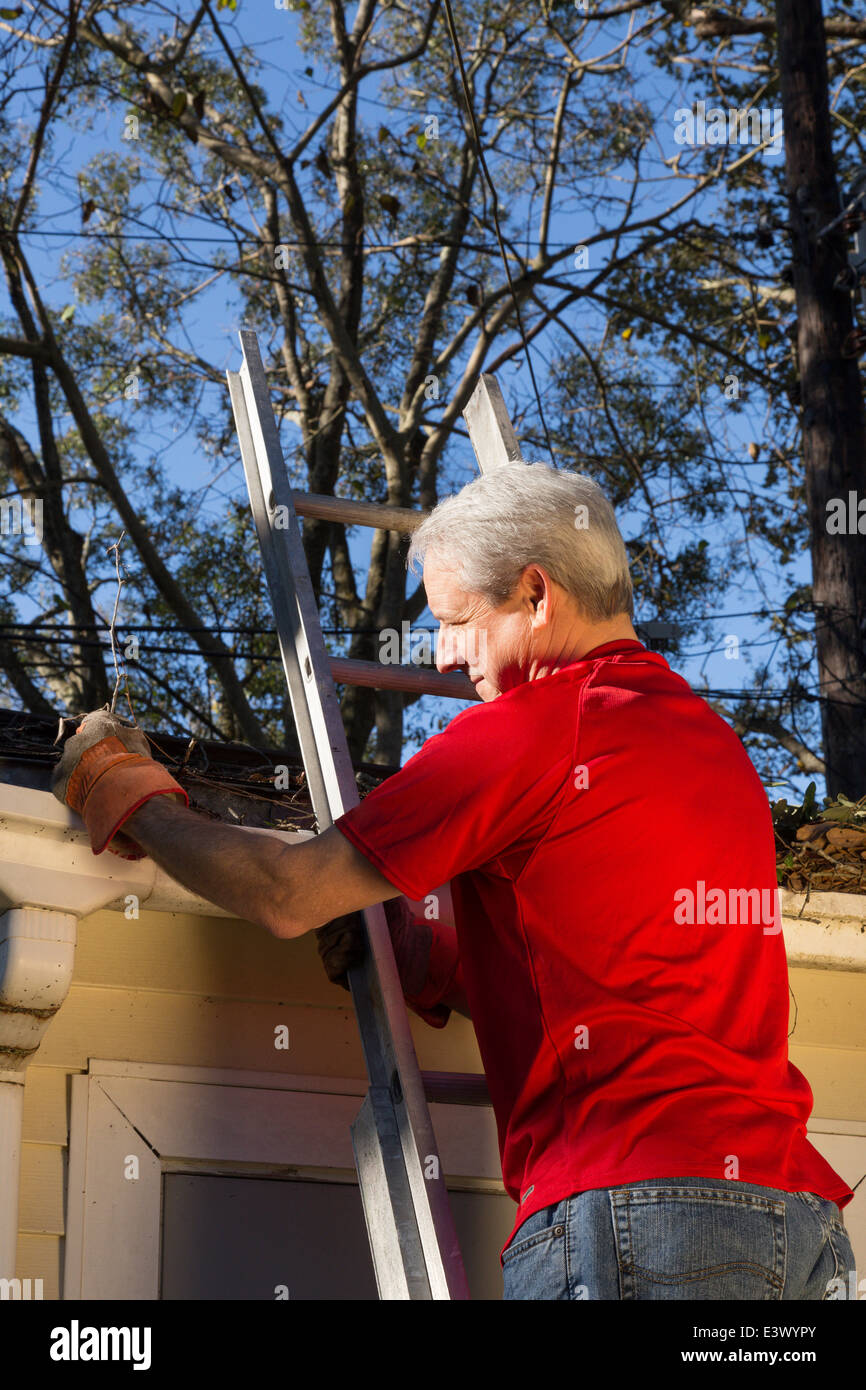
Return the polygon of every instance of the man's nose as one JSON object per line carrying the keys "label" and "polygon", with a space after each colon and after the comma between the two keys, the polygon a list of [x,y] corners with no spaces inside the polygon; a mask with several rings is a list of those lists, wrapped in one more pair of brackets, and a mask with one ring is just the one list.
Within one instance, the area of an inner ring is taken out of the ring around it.
{"label": "man's nose", "polygon": [[436,646],[436,666],[441,673],[445,673],[462,664],[461,658],[457,643],[453,636],[444,635],[440,628]]}

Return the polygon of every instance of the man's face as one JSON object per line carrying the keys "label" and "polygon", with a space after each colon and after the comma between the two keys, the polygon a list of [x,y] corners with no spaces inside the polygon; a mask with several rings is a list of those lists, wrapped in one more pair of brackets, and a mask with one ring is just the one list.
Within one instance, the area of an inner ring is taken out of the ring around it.
{"label": "man's face", "polygon": [[481,699],[487,702],[528,678],[532,631],[530,617],[532,606],[519,584],[516,596],[494,608],[478,595],[463,590],[451,570],[431,555],[425,559],[423,577],[431,613],[440,623],[436,646],[436,666],[440,672],[464,671],[474,683]]}

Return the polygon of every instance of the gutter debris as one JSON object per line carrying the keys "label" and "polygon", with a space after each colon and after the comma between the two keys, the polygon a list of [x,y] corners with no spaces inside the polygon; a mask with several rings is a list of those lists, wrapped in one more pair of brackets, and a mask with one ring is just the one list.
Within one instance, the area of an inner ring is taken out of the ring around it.
{"label": "gutter debris", "polygon": [[[253,749],[249,745],[147,733],[155,759],[167,767],[188,792],[193,809],[222,822],[259,828],[317,831],[303,764],[297,753],[278,749]],[[855,803],[841,795],[819,808],[811,782],[801,804],[790,805],[783,799],[770,804],[776,842],[778,885],[799,894],[814,892],[866,893],[866,795]],[[54,742],[58,724],[53,717],[0,709],[0,781],[46,790],[60,753]],[[364,762],[355,764],[355,779],[361,801],[384,780],[398,771],[397,767]]]}
{"label": "gutter debris", "polygon": [[[279,749],[256,749],[245,745],[146,732],[155,760],[167,767],[188,792],[192,808],[216,820],[258,828],[315,831],[317,827],[302,760],[297,753]],[[50,777],[61,753],[56,745],[57,721],[51,717],[0,709],[0,781],[50,790]],[[353,765],[360,800],[399,768],[365,762]]]}
{"label": "gutter debris", "polygon": [[819,809],[815,796],[815,783],[810,783],[801,805],[790,805],[783,799],[771,805],[776,840],[778,884],[796,893],[817,892],[866,893],[866,796],[855,802],[841,794],[834,799],[826,798],[823,809]]}

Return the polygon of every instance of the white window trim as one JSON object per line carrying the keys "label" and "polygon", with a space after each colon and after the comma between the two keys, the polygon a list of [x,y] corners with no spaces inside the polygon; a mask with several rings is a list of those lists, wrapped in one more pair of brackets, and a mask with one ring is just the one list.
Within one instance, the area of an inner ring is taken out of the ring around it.
{"label": "white window trim", "polygon": [[[278,1177],[331,1182],[356,1183],[350,1128],[368,1087],[363,1080],[90,1059],[88,1073],[72,1077],[63,1300],[158,1300],[161,1258],[163,1173],[176,1172]],[[503,1194],[494,1114],[489,1107],[433,1103],[430,1108],[448,1188]],[[138,1178],[127,1177],[130,1155],[137,1159]]]}

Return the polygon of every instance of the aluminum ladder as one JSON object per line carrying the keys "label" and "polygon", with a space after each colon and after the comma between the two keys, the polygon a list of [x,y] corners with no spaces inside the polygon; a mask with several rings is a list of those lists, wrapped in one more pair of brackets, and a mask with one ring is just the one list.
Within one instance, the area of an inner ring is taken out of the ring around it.
{"label": "aluminum ladder", "polygon": [[[408,532],[422,522],[425,512],[292,491],[283,455],[255,331],[240,330],[243,367],[226,375],[249,495],[275,620],[279,646],[313,807],[320,833],[360,801],[334,682],[475,699],[479,698],[467,676],[330,657],[326,650],[297,517],[311,516]],[[370,1086],[351,1131],[357,1174],[380,1299],[469,1299],[469,1292],[425,1093],[425,1080],[419,1069],[382,903],[363,910],[369,948],[364,963],[348,975]],[[521,456],[495,377],[483,374],[464,413],[481,470]],[[489,1103],[482,1077],[448,1078],[448,1074],[429,1074],[426,1093],[464,1103]]]}

